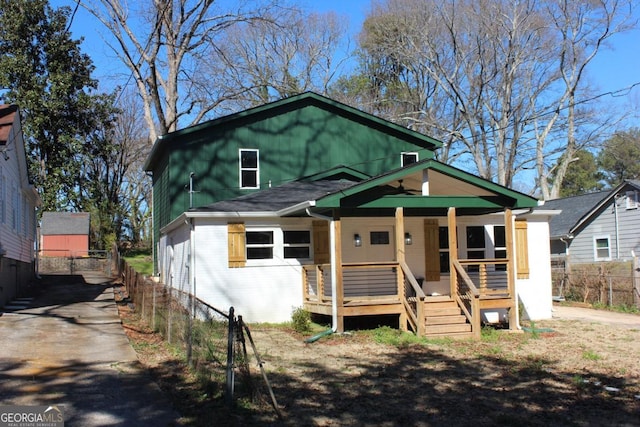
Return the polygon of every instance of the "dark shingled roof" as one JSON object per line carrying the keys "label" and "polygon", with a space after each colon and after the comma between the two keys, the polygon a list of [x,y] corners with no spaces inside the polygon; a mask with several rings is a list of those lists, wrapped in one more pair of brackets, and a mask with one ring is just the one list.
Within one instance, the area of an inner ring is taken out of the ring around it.
{"label": "dark shingled roof", "polygon": [[551,238],[556,238],[568,235],[572,229],[602,201],[611,194],[611,190],[591,193],[546,201],[540,209],[553,209],[562,210],[562,213],[553,217],[550,222],[550,234]]}
{"label": "dark shingled roof", "polygon": [[324,196],[351,187],[359,182],[346,179],[340,179],[338,180],[300,181],[295,181],[232,199],[218,202],[202,207],[192,209],[192,211],[244,212],[275,212],[302,203],[306,201],[315,200]]}
{"label": "dark shingled roof", "polygon": [[611,198],[620,193],[629,189],[629,186],[637,191],[640,191],[640,180],[625,180],[615,188],[611,190],[591,193],[546,201],[539,209],[552,209],[563,210],[560,214],[553,217],[550,222],[550,236],[552,239],[561,237],[570,234],[577,225],[594,213],[596,209],[604,202],[609,202],[605,199]]}
{"label": "dark shingled roof", "polygon": [[44,212],[42,217],[41,226],[41,235],[88,235],[90,228],[90,214],[85,212],[74,213],[70,212]]}

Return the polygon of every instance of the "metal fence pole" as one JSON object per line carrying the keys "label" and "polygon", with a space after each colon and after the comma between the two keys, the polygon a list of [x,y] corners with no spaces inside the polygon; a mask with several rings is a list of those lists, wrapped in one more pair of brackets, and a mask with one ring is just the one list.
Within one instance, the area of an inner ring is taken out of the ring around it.
{"label": "metal fence pole", "polygon": [[228,318],[228,333],[227,356],[226,379],[226,390],[225,401],[228,406],[232,406],[233,402],[234,384],[234,371],[233,367],[234,353],[234,338],[235,334],[234,329],[235,325],[234,308],[230,306]]}
{"label": "metal fence pole", "polygon": [[640,308],[640,269],[639,258],[634,254],[633,258],[632,271],[632,279],[633,301],[635,301],[636,307]]}

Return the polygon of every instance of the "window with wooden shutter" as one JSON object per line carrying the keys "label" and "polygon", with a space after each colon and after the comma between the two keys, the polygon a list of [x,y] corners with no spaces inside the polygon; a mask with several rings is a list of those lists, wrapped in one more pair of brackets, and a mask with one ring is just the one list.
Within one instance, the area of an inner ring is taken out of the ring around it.
{"label": "window with wooden shutter", "polygon": [[424,222],[425,248],[425,279],[428,281],[440,281],[440,241],[439,236],[440,230],[437,219],[425,219]]}
{"label": "window with wooden shutter", "polygon": [[527,220],[515,220],[515,227],[516,263],[517,279],[528,279],[530,273],[528,257],[528,253]]}
{"label": "window with wooden shutter", "polygon": [[327,221],[313,221],[312,225],[313,235],[313,241],[314,263],[317,264],[326,264],[330,263],[330,248],[329,229],[329,225]]}
{"label": "window with wooden shutter", "polygon": [[228,262],[229,268],[237,268],[246,266],[245,235],[245,227],[244,223],[228,223]]}

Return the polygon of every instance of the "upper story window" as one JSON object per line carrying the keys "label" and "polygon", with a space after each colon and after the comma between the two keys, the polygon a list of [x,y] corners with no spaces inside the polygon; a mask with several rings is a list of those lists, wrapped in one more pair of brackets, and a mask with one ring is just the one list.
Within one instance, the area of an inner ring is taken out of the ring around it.
{"label": "upper story window", "polygon": [[12,227],[17,233],[20,229],[20,224],[21,214],[20,209],[21,205],[20,200],[20,194],[16,185],[12,185],[12,192],[14,197],[12,209]]}
{"label": "upper story window", "polygon": [[638,198],[638,192],[634,191],[627,191],[626,194],[626,209],[636,209],[639,207]]}
{"label": "upper story window", "polygon": [[6,224],[6,207],[7,203],[6,196],[6,181],[4,176],[0,173],[0,222],[4,224],[5,222]]}
{"label": "upper story window", "polygon": [[403,167],[408,165],[414,163],[418,162],[419,158],[418,153],[416,152],[405,152],[401,153],[401,166]]}
{"label": "upper story window", "polygon": [[259,188],[259,151],[256,149],[239,149],[239,166],[240,188],[249,189],[255,189]]}

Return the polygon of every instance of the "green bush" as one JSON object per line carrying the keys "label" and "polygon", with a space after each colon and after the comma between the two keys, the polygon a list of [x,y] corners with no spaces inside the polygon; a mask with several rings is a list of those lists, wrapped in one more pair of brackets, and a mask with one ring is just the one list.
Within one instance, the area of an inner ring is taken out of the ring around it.
{"label": "green bush", "polygon": [[310,312],[300,307],[293,309],[292,316],[292,326],[295,331],[302,333],[309,332],[311,329],[311,317]]}

